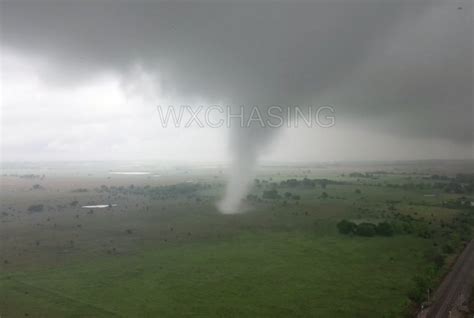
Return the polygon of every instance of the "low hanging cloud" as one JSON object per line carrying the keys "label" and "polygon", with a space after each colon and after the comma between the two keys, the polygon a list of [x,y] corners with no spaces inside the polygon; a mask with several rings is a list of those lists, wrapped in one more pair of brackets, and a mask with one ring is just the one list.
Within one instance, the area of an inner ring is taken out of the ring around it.
{"label": "low hanging cloud", "polygon": [[[437,139],[472,147],[473,85],[473,18],[472,1],[415,1],[387,0],[379,1],[345,0],[308,3],[287,3],[264,1],[253,3],[234,1],[220,3],[196,2],[80,2],[73,1],[53,2],[40,0],[35,2],[1,1],[1,48],[42,58],[44,62],[43,81],[56,85],[78,85],[102,73],[115,74],[130,89],[137,68],[145,70],[152,82],[146,91],[160,90],[162,94],[235,106],[257,106],[263,110],[273,105],[289,106],[302,105],[332,105],[342,119],[365,126],[367,130],[413,138]],[[235,126],[230,142],[234,161],[227,197],[222,206],[224,211],[235,212],[250,180],[259,157],[275,137],[275,130],[252,127],[244,129]]]}

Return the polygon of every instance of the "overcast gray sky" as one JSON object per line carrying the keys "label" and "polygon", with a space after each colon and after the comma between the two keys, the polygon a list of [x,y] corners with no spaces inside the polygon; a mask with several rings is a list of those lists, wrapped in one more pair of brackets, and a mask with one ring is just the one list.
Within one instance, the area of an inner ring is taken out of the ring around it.
{"label": "overcast gray sky", "polygon": [[211,161],[228,160],[232,152],[233,132],[223,128],[161,128],[156,105],[213,105],[217,104],[250,105],[332,105],[336,110],[336,126],[329,128],[299,128],[281,129],[263,137],[242,135],[237,145],[246,149],[259,149],[263,159],[285,161],[450,158],[473,158],[473,1],[338,0],[305,2],[243,1],[202,2],[62,1],[1,1],[1,10],[2,94],[1,98],[2,126],[1,148],[3,160],[163,159]]}

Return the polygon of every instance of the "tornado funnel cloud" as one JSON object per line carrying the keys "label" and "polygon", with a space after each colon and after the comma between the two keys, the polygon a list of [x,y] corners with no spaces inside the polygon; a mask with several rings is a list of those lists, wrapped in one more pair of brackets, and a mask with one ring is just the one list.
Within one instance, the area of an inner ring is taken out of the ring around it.
{"label": "tornado funnel cloud", "polygon": [[222,214],[232,214],[241,212],[242,202],[252,185],[254,179],[259,158],[263,152],[271,143],[278,129],[270,128],[263,128],[257,125],[246,126],[233,127],[230,144],[233,157],[228,176],[228,181],[224,197],[218,204],[218,208]]}
{"label": "tornado funnel cloud", "polygon": [[251,182],[255,172],[255,168],[257,161],[256,155],[250,157],[247,155],[244,157],[237,157],[231,167],[231,169],[225,195],[222,201],[217,205],[220,211],[225,214],[232,214],[240,212],[241,202],[247,193],[251,185]]}

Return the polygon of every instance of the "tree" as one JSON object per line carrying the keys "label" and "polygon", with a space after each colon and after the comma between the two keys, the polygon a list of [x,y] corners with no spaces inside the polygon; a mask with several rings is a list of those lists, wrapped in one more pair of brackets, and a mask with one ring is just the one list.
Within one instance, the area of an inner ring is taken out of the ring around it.
{"label": "tree", "polygon": [[357,228],[357,225],[354,223],[344,219],[338,223],[337,222],[337,227],[340,233],[343,234],[350,234],[355,232]]}
{"label": "tree", "polygon": [[257,195],[249,194],[247,196],[247,200],[250,201],[258,201],[258,197]]}
{"label": "tree", "polygon": [[44,206],[43,204],[40,204],[36,205],[31,205],[28,209],[28,211],[32,213],[35,212],[42,212],[44,210]]}
{"label": "tree", "polygon": [[416,276],[413,278],[414,288],[409,292],[408,296],[412,301],[419,302],[423,301],[426,297],[430,286],[430,281],[428,277],[420,276]]}
{"label": "tree", "polygon": [[450,254],[452,254],[454,252],[454,248],[451,246],[453,245],[447,244],[443,246],[443,253]]}
{"label": "tree", "polygon": [[382,222],[378,224],[376,228],[376,232],[378,235],[385,236],[392,236],[394,231],[392,227],[392,225],[387,222]]}
{"label": "tree", "polygon": [[441,269],[444,266],[445,262],[445,257],[441,254],[437,254],[434,258],[434,263],[437,269]]}
{"label": "tree", "polygon": [[360,223],[357,227],[356,233],[357,235],[371,237],[375,235],[376,233],[376,225],[372,223],[363,222],[365,223]]}
{"label": "tree", "polygon": [[328,198],[328,194],[325,192],[324,191],[321,195],[321,198],[324,199]]}
{"label": "tree", "polygon": [[325,189],[327,185],[328,181],[324,179],[322,179],[320,183],[321,187],[321,188]]}
{"label": "tree", "polygon": [[268,190],[264,191],[262,197],[265,199],[278,199],[282,196],[279,195],[277,190],[273,189],[274,190]]}
{"label": "tree", "polygon": [[429,249],[424,252],[424,256],[426,260],[434,264],[436,269],[438,270],[443,267],[445,263],[445,259],[444,255],[441,254],[438,249],[434,248],[430,248],[432,249]]}
{"label": "tree", "polygon": [[32,189],[35,190],[43,190],[44,189],[40,184],[36,184],[34,185],[33,185]]}

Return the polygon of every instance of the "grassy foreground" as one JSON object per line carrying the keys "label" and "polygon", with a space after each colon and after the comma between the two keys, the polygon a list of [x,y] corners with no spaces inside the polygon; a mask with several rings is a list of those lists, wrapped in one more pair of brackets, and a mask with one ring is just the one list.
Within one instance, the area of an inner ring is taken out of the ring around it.
{"label": "grassy foreground", "polygon": [[411,236],[361,238],[338,236],[318,236],[301,232],[258,232],[243,234],[235,238],[221,241],[205,241],[171,244],[151,250],[143,250],[133,255],[95,259],[50,270],[6,274],[0,277],[1,291],[0,304],[5,317],[212,317],[400,317],[407,304],[407,292],[413,286],[412,277],[427,267],[422,252],[430,242]]}

